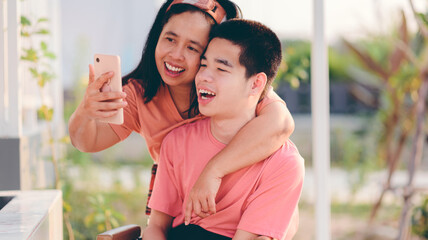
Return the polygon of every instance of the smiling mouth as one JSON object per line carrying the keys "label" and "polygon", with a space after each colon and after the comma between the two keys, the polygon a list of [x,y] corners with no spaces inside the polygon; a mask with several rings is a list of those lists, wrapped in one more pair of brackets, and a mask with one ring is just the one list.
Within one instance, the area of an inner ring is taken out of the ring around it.
{"label": "smiling mouth", "polygon": [[198,92],[201,98],[204,100],[210,99],[215,97],[216,95],[215,93],[205,89],[199,89]]}
{"label": "smiling mouth", "polygon": [[179,74],[185,71],[185,69],[184,68],[176,67],[175,67],[171,65],[166,62],[164,64],[167,71],[171,73],[172,74]]}

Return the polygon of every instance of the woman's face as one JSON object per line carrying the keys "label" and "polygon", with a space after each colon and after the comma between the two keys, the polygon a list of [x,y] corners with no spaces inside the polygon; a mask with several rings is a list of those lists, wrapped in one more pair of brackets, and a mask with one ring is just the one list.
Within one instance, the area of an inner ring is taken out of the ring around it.
{"label": "woman's face", "polygon": [[200,65],[200,57],[207,45],[211,26],[203,14],[199,12],[185,12],[180,14],[172,16],[165,25],[160,35],[155,52],[155,59],[158,71],[164,82],[170,86],[187,86],[191,87]]}

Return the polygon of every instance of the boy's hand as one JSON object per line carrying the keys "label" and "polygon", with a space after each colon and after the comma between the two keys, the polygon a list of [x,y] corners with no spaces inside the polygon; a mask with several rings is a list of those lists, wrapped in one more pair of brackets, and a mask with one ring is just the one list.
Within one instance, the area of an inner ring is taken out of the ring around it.
{"label": "boy's hand", "polygon": [[193,212],[200,217],[204,218],[216,213],[215,200],[218,190],[221,184],[222,179],[209,171],[210,170],[205,169],[201,174],[191,190],[187,199],[186,205],[185,216],[185,225],[189,225],[192,213]]}

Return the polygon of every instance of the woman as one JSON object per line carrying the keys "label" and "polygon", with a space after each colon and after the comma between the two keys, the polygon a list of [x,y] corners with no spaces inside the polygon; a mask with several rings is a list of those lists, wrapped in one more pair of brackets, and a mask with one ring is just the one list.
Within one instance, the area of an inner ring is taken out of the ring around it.
{"label": "woman", "polygon": [[[96,152],[107,148],[126,138],[133,130],[145,138],[150,153],[156,165],[161,143],[166,134],[177,126],[202,118],[198,113],[196,94],[194,86],[194,78],[199,68],[200,58],[208,43],[209,33],[212,26],[226,19],[240,17],[239,7],[228,0],[168,0],[161,6],[148,36],[139,65],[128,75],[123,78],[124,92],[100,92],[103,86],[113,74],[107,73],[94,80],[93,65],[89,65],[90,79],[84,98],[69,120],[69,131],[73,145],[81,151],[88,152]],[[223,176],[259,161],[270,155],[284,143],[294,130],[294,123],[286,106],[274,92],[270,91],[267,97],[259,103],[257,117],[246,125],[233,139],[226,148],[214,157],[205,168],[190,193],[189,211],[194,210],[196,214],[206,216],[206,213],[215,213],[214,199]],[[124,109],[124,124],[118,125],[104,123],[98,120],[114,115],[120,107]],[[123,99],[123,102],[111,102],[117,99]],[[154,164],[153,173],[157,170]],[[252,137],[258,135],[257,139]]]}

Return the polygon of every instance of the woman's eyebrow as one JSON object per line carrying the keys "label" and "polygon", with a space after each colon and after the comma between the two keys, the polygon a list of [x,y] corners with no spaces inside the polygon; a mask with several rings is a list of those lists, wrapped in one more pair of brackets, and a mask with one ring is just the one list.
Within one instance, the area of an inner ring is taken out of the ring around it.
{"label": "woman's eyebrow", "polygon": [[175,33],[171,31],[168,31],[164,34],[167,35],[171,35],[177,37],[179,36]]}

